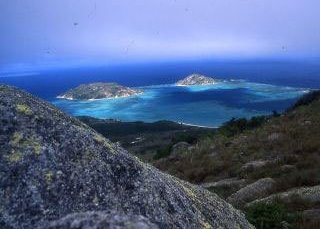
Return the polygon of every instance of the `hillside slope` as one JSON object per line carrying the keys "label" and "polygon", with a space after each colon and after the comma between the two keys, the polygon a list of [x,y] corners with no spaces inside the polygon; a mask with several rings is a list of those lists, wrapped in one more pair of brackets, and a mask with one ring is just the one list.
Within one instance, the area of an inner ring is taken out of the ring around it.
{"label": "hillside slope", "polygon": [[[320,191],[317,187],[320,183],[320,92],[314,92],[301,98],[293,107],[283,114],[272,117],[260,117],[249,121],[242,119],[231,121],[217,131],[215,135],[202,140],[192,147],[163,159],[153,162],[157,167],[164,171],[194,183],[201,184],[210,190],[217,192],[221,197],[225,198],[236,207],[245,209],[253,203],[264,202],[258,200],[265,198],[270,202],[284,205],[291,214],[303,214],[307,211],[320,209]],[[300,193],[305,193],[310,191],[299,192],[304,188],[313,192],[315,197],[311,200]],[[294,194],[291,199],[266,198],[271,195],[278,196],[287,196],[286,192]],[[320,211],[315,211],[315,222],[310,223],[317,225],[313,228],[320,226]]]}
{"label": "hillside slope", "polygon": [[[83,217],[96,217],[92,225],[103,221],[106,229],[111,221],[126,219],[136,222],[139,218],[153,229],[153,224],[160,228],[248,228],[252,227],[241,213],[215,195],[198,187],[162,173],[156,169],[141,162],[97,133],[81,122],[65,114],[49,104],[27,93],[12,87],[1,85],[0,92],[0,228],[34,228],[40,226],[46,227],[49,221],[55,220],[67,216],[59,222],[55,222],[50,225],[59,225],[53,228],[67,228],[72,224],[72,220],[77,220],[80,229],[86,226],[79,223]],[[75,215],[66,216],[73,213],[80,213]]]}

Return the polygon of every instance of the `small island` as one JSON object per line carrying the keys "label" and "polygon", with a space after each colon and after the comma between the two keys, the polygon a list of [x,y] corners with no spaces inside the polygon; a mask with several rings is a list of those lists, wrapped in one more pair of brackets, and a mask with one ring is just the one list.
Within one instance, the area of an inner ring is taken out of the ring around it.
{"label": "small island", "polygon": [[175,84],[178,86],[184,86],[201,85],[211,85],[217,83],[217,80],[213,78],[198,74],[192,74],[181,80],[180,80]]}
{"label": "small island", "polygon": [[127,97],[137,95],[142,93],[144,91],[137,89],[135,89],[123,86],[116,83],[102,83],[98,83],[82,84],[75,88],[71,89],[64,93],[58,96],[57,98],[71,100],[93,100],[97,99],[114,98]]}

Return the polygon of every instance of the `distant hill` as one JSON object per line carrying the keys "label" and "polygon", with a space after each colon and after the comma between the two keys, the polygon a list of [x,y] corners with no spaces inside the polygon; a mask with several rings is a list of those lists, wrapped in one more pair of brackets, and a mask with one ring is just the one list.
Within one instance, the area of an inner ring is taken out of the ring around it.
{"label": "distant hill", "polygon": [[252,228],[241,212],[236,210],[216,195],[201,188],[160,172],[152,166],[143,163],[120,147],[114,144],[77,119],[71,117],[46,102],[16,88],[0,85],[0,210],[0,228],[156,228]]}
{"label": "distant hill", "polygon": [[170,121],[160,121],[152,123],[140,122],[126,122],[109,119],[95,119],[97,118],[82,116],[84,117],[76,117],[91,127],[104,136],[107,137],[114,142],[118,142],[131,153],[137,156],[144,161],[149,161],[153,159],[151,158],[164,156],[177,143],[183,141],[192,144],[202,137],[214,132],[214,129],[203,128],[180,124]]}
{"label": "distant hill", "polygon": [[205,75],[196,74],[192,74],[183,79],[176,82],[176,85],[180,86],[184,86],[201,85],[211,85],[217,83],[217,80],[210,77],[204,76]]}
{"label": "distant hill", "polygon": [[97,99],[110,98],[127,97],[135,95],[142,93],[142,90],[134,89],[120,85],[116,83],[93,83],[89,84],[82,84],[75,88],[71,89],[64,93],[58,96],[58,98],[72,100],[86,100]]}

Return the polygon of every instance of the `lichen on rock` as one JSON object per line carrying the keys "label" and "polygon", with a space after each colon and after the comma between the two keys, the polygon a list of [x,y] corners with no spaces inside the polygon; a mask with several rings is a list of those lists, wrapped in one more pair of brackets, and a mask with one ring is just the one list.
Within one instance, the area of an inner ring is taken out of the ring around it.
{"label": "lichen on rock", "polygon": [[16,107],[17,111],[24,114],[29,115],[33,114],[32,113],[32,111],[29,106],[28,106],[24,104],[17,104]]}

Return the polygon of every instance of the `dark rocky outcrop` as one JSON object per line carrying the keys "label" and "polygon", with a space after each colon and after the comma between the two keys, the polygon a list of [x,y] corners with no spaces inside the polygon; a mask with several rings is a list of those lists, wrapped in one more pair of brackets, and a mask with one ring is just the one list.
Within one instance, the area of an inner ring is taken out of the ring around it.
{"label": "dark rocky outcrop", "polygon": [[135,95],[142,93],[142,91],[140,90],[127,87],[120,85],[116,83],[92,83],[88,84],[82,84],[75,88],[71,89],[64,93],[58,96],[58,98],[66,99],[71,100],[88,100],[97,99],[110,98],[127,97]]}
{"label": "dark rocky outcrop", "polygon": [[[154,224],[161,228],[250,228],[251,226],[242,214],[216,195],[202,189],[160,172],[156,169],[141,162],[97,133],[81,122],[67,115],[51,105],[24,92],[12,87],[1,85],[0,92],[0,228],[33,228],[46,225],[50,222],[74,213],[81,213],[75,217],[83,222],[90,214],[81,219],[84,212],[93,211],[98,212],[102,211],[115,212],[125,218],[131,215],[143,216],[148,219],[148,223]],[[69,216],[62,222],[66,222],[73,217]],[[98,216],[99,220],[103,221],[104,216]]]}
{"label": "dark rocky outcrop", "polygon": [[[311,209],[303,211],[301,215],[302,219],[304,222],[308,222],[308,226],[311,228],[319,228],[320,224],[320,209]],[[311,227],[312,226],[314,227]]]}
{"label": "dark rocky outcrop", "polygon": [[246,179],[231,178],[227,178],[229,179],[220,180],[216,182],[203,183],[201,186],[208,189],[211,188],[224,188],[229,187],[229,188],[238,190],[246,186],[248,181],[244,180]]}
{"label": "dark rocky outcrop", "polygon": [[275,187],[276,182],[271,178],[263,178],[241,189],[229,197],[228,197],[227,201],[231,203],[233,205],[238,207],[242,207],[247,203],[255,200],[261,198],[268,196],[273,190]]}
{"label": "dark rocky outcrop", "polygon": [[256,171],[271,164],[272,162],[273,161],[262,160],[258,160],[256,161],[251,161],[246,163],[240,168],[240,172],[243,172]]}
{"label": "dark rocky outcrop", "polygon": [[316,186],[310,187],[307,187],[295,188],[291,190],[285,192],[277,193],[271,195],[264,198],[258,199],[252,202],[247,204],[247,206],[249,206],[256,203],[270,203],[274,202],[279,201],[286,203],[290,203],[294,202],[298,200],[307,203],[311,204],[316,205],[320,204],[320,185]]}

